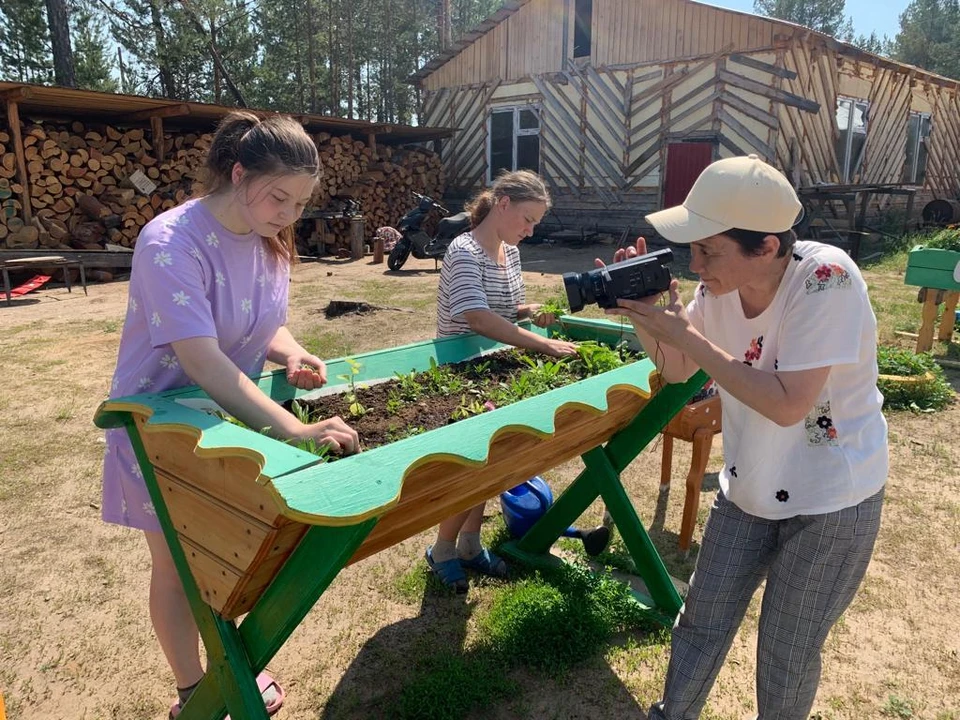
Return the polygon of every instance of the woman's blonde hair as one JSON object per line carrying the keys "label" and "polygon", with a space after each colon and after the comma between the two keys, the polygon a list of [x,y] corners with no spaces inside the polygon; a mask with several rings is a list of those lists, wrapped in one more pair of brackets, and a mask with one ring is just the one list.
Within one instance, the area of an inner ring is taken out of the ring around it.
{"label": "woman's blonde hair", "polygon": [[[309,175],[318,180],[322,175],[317,148],[300,123],[289,117],[275,114],[263,120],[250,112],[234,111],[223,118],[212,141],[205,163],[204,185],[207,192],[216,193],[232,185],[233,166],[239,162],[245,171],[245,182],[262,176]],[[292,226],[287,226],[274,238],[265,238],[269,252],[277,258],[290,263],[296,262],[295,238]]]}
{"label": "woman's blonde hair", "polygon": [[478,194],[466,205],[465,210],[469,213],[472,227],[476,228],[489,213],[492,208],[501,198],[506,197],[512,202],[537,202],[544,203],[548,209],[551,205],[551,198],[542,178],[536,173],[525,170],[502,173],[495,181],[491,187]]}

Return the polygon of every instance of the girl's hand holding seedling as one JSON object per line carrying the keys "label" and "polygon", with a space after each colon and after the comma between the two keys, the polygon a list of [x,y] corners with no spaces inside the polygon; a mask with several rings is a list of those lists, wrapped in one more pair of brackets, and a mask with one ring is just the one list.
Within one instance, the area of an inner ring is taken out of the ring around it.
{"label": "girl's hand holding seedling", "polygon": [[322,387],[327,381],[326,365],[320,359],[315,356],[307,354],[297,354],[287,358],[287,379],[289,383],[299,389],[310,390]]}
{"label": "girl's hand holding seedling", "polygon": [[334,452],[348,455],[361,451],[358,433],[339,416],[335,416],[316,423],[303,425],[301,430],[296,433],[294,440],[314,440],[318,446],[328,447]]}
{"label": "girl's hand holding seedling", "polygon": [[557,316],[552,313],[542,311],[538,311],[532,316],[534,325],[543,328],[549,327],[557,322]]}

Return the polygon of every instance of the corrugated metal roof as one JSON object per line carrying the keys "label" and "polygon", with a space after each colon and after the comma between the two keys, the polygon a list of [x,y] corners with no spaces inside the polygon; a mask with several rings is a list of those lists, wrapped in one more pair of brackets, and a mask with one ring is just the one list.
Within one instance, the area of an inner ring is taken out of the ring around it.
{"label": "corrugated metal roof", "polygon": [[[219,105],[171,100],[58,87],[0,81],[0,99],[16,99],[22,116],[42,115],[60,119],[95,120],[112,123],[147,123],[150,116],[163,116],[165,126],[172,128],[195,128],[209,130],[225,114],[238,108]],[[379,142],[392,144],[427,141],[454,135],[455,129],[376,123],[315,114],[288,113],[302,122],[309,131],[337,134],[375,135]],[[273,114],[275,111],[247,108],[251,112],[262,115]]]}
{"label": "corrugated metal roof", "polygon": [[[801,25],[776,18],[716,6],[709,3],[682,0],[691,4],[708,7],[714,10],[743,17],[758,18],[789,28],[794,32],[798,31],[820,37],[834,50],[843,54],[861,59],[869,63],[912,72],[938,84],[957,86],[958,80],[940,75],[914,66],[870,53],[855,46]],[[408,82],[417,85],[424,79],[456,56],[463,50],[515,13],[532,0],[509,0],[504,6],[461,37],[451,48],[437,56],[408,78]]]}

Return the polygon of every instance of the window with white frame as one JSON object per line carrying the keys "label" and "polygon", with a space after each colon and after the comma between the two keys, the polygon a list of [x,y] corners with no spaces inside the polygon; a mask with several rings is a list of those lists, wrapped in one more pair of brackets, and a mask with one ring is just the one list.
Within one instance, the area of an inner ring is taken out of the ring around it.
{"label": "window with white frame", "polygon": [[491,111],[488,121],[488,182],[492,182],[501,171],[525,169],[540,172],[540,122],[539,109],[533,106],[522,107],[498,108]]}
{"label": "window with white frame", "polygon": [[931,117],[929,113],[911,112],[909,118],[907,144],[906,148],[905,179],[908,184],[923,185],[925,180],[929,138],[931,133]]}
{"label": "window with white frame", "polygon": [[836,116],[839,133],[836,150],[839,163],[841,182],[848,183],[859,173],[864,158],[868,126],[868,112],[869,104],[865,101],[852,98],[838,97],[837,101]]}

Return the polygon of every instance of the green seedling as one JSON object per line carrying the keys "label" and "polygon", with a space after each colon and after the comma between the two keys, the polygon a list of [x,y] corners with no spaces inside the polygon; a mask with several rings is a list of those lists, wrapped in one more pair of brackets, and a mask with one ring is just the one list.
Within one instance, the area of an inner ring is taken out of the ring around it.
{"label": "green seedling", "polygon": [[356,361],[349,358],[345,360],[349,368],[349,372],[336,376],[340,379],[345,381],[348,385],[348,389],[345,394],[345,398],[349,404],[348,411],[352,417],[360,417],[367,412],[366,408],[359,402],[357,395],[356,376],[359,375],[362,369],[362,365]]}

